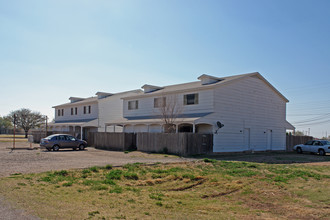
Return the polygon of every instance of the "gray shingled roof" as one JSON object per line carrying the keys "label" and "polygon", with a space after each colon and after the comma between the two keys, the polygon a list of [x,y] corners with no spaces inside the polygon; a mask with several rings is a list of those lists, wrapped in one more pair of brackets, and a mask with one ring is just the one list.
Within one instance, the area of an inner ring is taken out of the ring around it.
{"label": "gray shingled roof", "polygon": [[96,102],[98,99],[98,97],[88,97],[90,98],[85,98],[85,99],[81,101],[77,101],[72,103],[71,102],[55,106],[53,106],[53,108],[62,107],[70,106],[74,106],[78,105],[83,104],[94,102]]}
{"label": "gray shingled roof", "polygon": [[223,77],[213,77],[219,79],[222,81],[210,84],[202,85],[201,81],[197,81],[188,83],[180,84],[165,86],[161,87],[164,88],[153,92],[136,95],[123,98],[124,99],[132,99],[151,96],[160,95],[178,92],[194,90],[208,89],[211,88],[218,86],[224,85],[228,83],[233,82],[242,78],[254,76],[258,77],[260,79],[266,83],[270,88],[287,102],[288,102],[288,99],[284,96],[274,87],[259,73],[257,72],[252,72],[254,73],[250,73],[238,75]]}
{"label": "gray shingled roof", "polygon": [[165,93],[170,93],[180,91],[190,90],[203,89],[211,88],[222,84],[226,84],[231,81],[252,75],[258,74],[260,73],[255,72],[253,73],[244,74],[238,75],[225,77],[221,77],[217,78],[222,80],[220,81],[215,83],[204,85],[202,85],[201,81],[197,81],[188,83],[179,84],[166,86],[162,86],[163,89],[148,93],[145,93],[138,95],[131,96],[123,99],[140,97],[147,96],[161,95]]}

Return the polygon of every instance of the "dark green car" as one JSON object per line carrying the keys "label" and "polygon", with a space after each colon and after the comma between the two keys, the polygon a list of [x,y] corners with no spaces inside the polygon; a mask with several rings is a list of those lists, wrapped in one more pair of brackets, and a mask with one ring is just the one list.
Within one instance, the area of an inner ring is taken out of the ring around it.
{"label": "dark green car", "polygon": [[86,141],[77,139],[72,136],[65,134],[54,134],[40,140],[40,146],[41,148],[45,148],[49,151],[54,150],[52,151],[57,151],[61,148],[71,148],[74,150],[78,150],[76,149],[83,150],[87,147],[87,143]]}

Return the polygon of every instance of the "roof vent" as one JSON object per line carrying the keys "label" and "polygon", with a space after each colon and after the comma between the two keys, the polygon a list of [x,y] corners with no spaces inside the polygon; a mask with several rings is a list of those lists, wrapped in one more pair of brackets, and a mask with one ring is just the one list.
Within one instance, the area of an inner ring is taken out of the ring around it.
{"label": "roof vent", "polygon": [[113,95],[112,93],[101,92],[97,92],[96,94],[98,97],[98,99],[102,99]]}
{"label": "roof vent", "polygon": [[69,99],[71,103],[79,102],[80,101],[84,100],[84,98],[74,97],[70,97]]}
{"label": "roof vent", "polygon": [[141,87],[144,91],[144,93],[149,93],[159,90],[163,89],[163,87],[160,87],[146,84]]}
{"label": "roof vent", "polygon": [[199,75],[198,80],[200,80],[202,84],[202,85],[206,85],[216,83],[225,79],[221,78],[220,78],[204,74],[200,76]]}

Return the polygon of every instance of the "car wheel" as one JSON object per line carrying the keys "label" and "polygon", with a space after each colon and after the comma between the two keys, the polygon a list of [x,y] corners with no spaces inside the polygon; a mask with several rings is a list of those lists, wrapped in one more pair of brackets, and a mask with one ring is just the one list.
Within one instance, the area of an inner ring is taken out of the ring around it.
{"label": "car wheel", "polygon": [[82,144],[80,145],[79,146],[79,150],[84,150],[85,148],[86,147]]}
{"label": "car wheel", "polygon": [[53,147],[53,151],[59,151],[59,147],[60,148],[58,145],[54,145]]}
{"label": "car wheel", "polygon": [[301,154],[302,153],[302,149],[300,148],[301,147],[297,148],[297,153]]}
{"label": "car wheel", "polygon": [[320,156],[325,156],[325,151],[323,149],[319,149],[319,151],[318,151]]}

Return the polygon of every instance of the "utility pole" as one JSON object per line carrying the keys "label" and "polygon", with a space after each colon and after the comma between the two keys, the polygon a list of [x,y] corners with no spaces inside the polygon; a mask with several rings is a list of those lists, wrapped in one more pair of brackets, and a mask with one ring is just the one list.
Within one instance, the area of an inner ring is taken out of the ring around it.
{"label": "utility pole", "polygon": [[14,124],[13,137],[13,149],[15,149],[15,137],[16,129],[15,131],[16,127],[16,114],[14,114]]}
{"label": "utility pole", "polygon": [[310,136],[310,128],[308,128],[308,136]]}
{"label": "utility pole", "polygon": [[48,116],[46,114],[46,137],[48,134]]}

